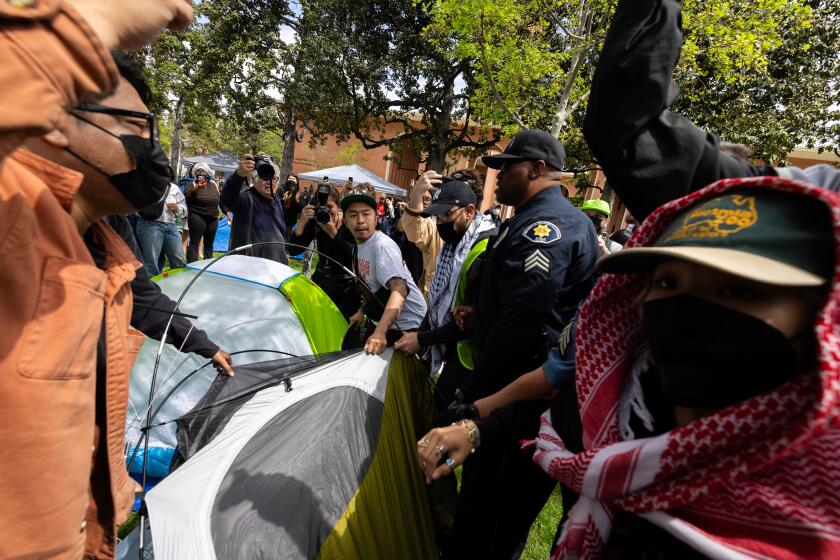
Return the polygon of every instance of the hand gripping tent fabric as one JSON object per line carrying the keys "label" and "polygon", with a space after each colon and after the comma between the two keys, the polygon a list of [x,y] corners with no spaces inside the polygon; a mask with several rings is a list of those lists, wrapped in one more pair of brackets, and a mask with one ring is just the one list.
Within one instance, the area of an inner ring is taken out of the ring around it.
{"label": "hand gripping tent fabric", "polygon": [[[211,340],[230,352],[244,352],[233,356],[236,366],[276,359],[283,356],[309,356],[323,354],[338,350],[347,325],[340,313],[328,297],[309,279],[283,264],[255,257],[229,255],[214,264],[193,284],[178,311],[199,317],[193,321],[195,326],[206,331]],[[189,375],[208,361],[194,354],[183,354],[171,345],[165,345],[161,358],[152,411],[156,411],[152,424],[171,421],[186,413],[205,395],[217,374],[211,366]],[[132,370],[126,428],[127,455],[132,455],[146,420],[150,382],[159,345],[158,341],[146,340]],[[147,471],[152,478],[166,476],[176,447],[175,424],[171,423],[151,429]],[[210,261],[199,261],[155,278],[162,291],[176,301],[185,288]],[[131,465],[131,472],[141,473],[143,461],[142,448]]]}
{"label": "hand gripping tent fabric", "polygon": [[415,440],[424,433],[433,407],[425,372],[417,360],[388,350],[382,356],[371,356],[359,351],[341,352],[316,358],[287,358],[238,368],[236,377],[218,377],[203,399],[178,421],[179,452],[188,459],[147,495],[156,558],[160,560],[265,558],[290,559],[437,558],[428,497],[416,457]]}

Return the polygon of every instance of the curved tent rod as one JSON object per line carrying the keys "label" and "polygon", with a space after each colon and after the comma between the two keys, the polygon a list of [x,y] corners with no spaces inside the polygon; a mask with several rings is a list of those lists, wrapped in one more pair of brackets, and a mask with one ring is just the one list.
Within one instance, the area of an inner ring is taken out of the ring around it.
{"label": "curved tent rod", "polygon": [[[188,380],[194,375],[209,365],[213,363],[211,359],[207,362],[191,371],[174,386],[164,397],[151,414],[151,419],[154,420],[169,398]],[[143,434],[153,428],[162,426],[167,424],[171,421],[167,421],[153,425],[141,427],[140,431],[141,433],[134,447],[134,451],[126,467],[129,471],[140,447]],[[262,352],[280,354],[290,357],[297,358],[302,357],[297,355],[277,350],[259,349],[243,350],[231,353],[231,356],[247,353],[255,353]]]}
{"label": "curved tent rod", "polygon": [[[142,560],[144,551],[145,509],[145,491],[147,480],[147,469],[149,434],[152,417],[152,411],[156,380],[163,350],[174,315],[170,313],[166,326],[160,340],[149,390],[148,407],[146,413],[146,424],[141,429],[141,437],[144,450],[141,482],[142,486],[141,494],[140,539],[139,547],[140,559]],[[271,241],[254,243],[238,247],[214,258],[195,275],[180,294],[173,311],[178,312],[181,303],[186,295],[195,283],[207,270],[224,257],[242,252],[255,247],[274,245],[282,245],[286,247],[295,247],[310,251],[308,247],[283,241]],[[367,286],[357,275],[335,259],[312,248],[312,251],[336,264],[355,279],[360,288]],[[135,449],[132,459],[136,456],[138,445]]]}

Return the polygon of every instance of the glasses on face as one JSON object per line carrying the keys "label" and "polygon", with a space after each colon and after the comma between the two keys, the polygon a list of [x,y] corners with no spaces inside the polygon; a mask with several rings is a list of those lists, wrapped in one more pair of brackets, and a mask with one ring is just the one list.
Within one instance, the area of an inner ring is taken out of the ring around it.
{"label": "glasses on face", "polygon": [[452,210],[443,216],[436,216],[435,219],[437,224],[444,224],[453,222],[458,216],[460,212],[464,211],[466,209],[458,207]]}
{"label": "glasses on face", "polygon": [[142,112],[111,107],[95,104],[81,103],[73,109],[77,111],[89,112],[142,119],[146,121],[149,134],[150,147],[154,148],[157,142],[159,135],[156,120],[156,116],[152,113]]}

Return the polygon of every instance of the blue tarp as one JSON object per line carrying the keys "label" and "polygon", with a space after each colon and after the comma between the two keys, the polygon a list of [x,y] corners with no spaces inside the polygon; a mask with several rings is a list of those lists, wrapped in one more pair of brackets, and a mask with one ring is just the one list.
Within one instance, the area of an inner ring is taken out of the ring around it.
{"label": "blue tarp", "polygon": [[226,252],[229,250],[230,230],[230,225],[226,217],[222,217],[219,221],[218,229],[217,230],[213,248],[214,252]]}

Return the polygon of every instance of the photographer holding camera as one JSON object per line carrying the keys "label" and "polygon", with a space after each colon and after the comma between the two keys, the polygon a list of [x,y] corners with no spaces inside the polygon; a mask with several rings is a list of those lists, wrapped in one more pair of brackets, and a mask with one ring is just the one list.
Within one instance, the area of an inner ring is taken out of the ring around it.
{"label": "photographer holding camera", "polygon": [[[241,156],[238,168],[225,182],[221,192],[221,203],[235,214],[231,230],[230,247],[234,248],[254,243],[267,242],[285,242],[285,224],[282,203],[278,196],[279,168],[268,156],[255,156],[247,154]],[[245,254],[272,260],[288,265],[288,259],[284,243],[252,247]],[[243,185],[250,176],[254,181],[254,186],[242,192]]]}
{"label": "photographer holding camera", "polygon": [[[303,208],[296,225],[289,238],[290,243],[304,247],[308,246],[312,240],[316,238],[318,253],[336,260],[348,269],[353,270],[353,250],[355,242],[351,232],[343,225],[339,208],[340,195],[337,189],[326,182],[321,182],[318,187],[315,194],[301,201],[307,203]],[[320,257],[312,279],[332,300],[347,320],[358,310],[360,295],[353,277],[328,258]],[[302,253],[305,249],[298,247],[289,247],[289,253],[294,256]]]}
{"label": "photographer holding camera", "polygon": [[287,177],[282,197],[284,214],[287,234],[290,234],[298,220],[302,206],[300,202],[299,189],[299,181],[295,175],[291,174]]}

